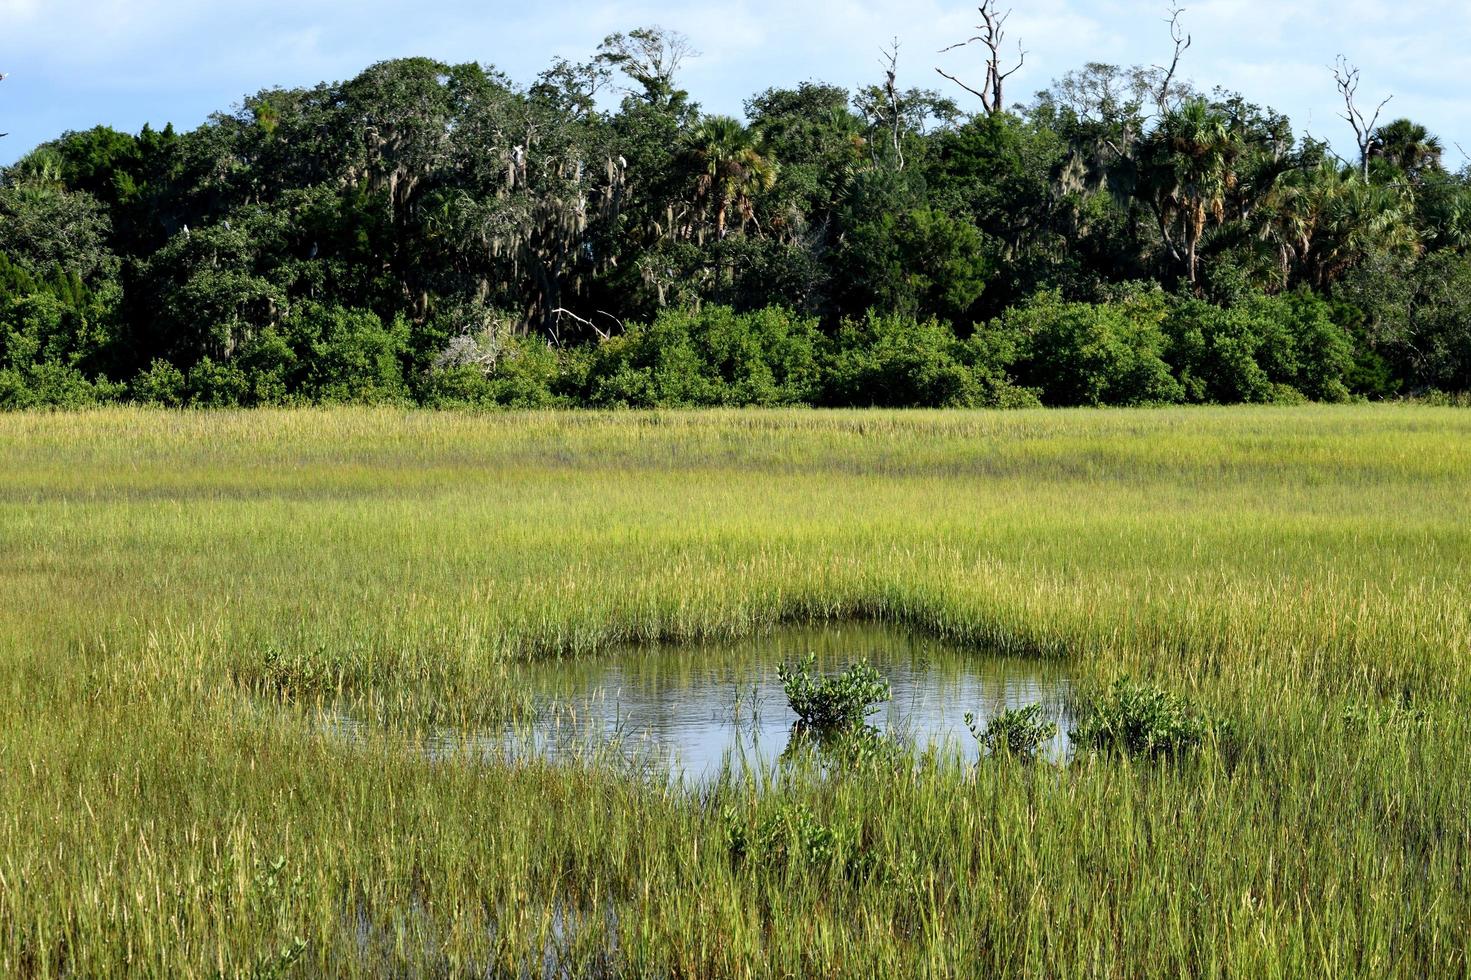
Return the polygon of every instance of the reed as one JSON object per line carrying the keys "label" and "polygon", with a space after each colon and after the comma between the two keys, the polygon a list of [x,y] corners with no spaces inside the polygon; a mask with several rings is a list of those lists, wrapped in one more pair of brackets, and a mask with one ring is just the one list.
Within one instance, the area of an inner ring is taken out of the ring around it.
{"label": "reed", "polygon": [[[1444,976],[1468,973],[1471,770],[1471,415],[1449,407],[1357,406],[1139,411],[450,414],[354,409],[190,414],[127,409],[0,416],[0,975],[165,977],[587,975]],[[890,620],[992,653],[1064,659],[1086,696],[1127,675],[1230,723],[1231,741],[1166,756],[1090,753],[1067,765],[933,759],[920,766],[858,766],[833,778],[771,782],[732,772],[706,788],[666,784],[610,759],[489,762],[470,752],[426,757],[405,734],[474,731],[526,712],[528,662],[595,655],[616,642],[742,637],[785,622],[853,618]],[[322,727],[315,708],[347,699],[370,724],[352,741]]]}

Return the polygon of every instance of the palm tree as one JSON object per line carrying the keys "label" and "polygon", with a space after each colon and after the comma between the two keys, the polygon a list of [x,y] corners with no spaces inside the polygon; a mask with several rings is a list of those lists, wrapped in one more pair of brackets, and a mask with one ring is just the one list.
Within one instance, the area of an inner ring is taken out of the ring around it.
{"label": "palm tree", "polygon": [[1444,148],[1439,138],[1430,133],[1424,126],[1402,118],[1379,127],[1375,131],[1368,145],[1368,154],[1371,159],[1385,161],[1395,166],[1412,180],[1416,180],[1424,171],[1440,167]]}
{"label": "palm tree", "polygon": [[[1278,174],[1263,190],[1251,212],[1250,225],[1259,240],[1270,246],[1276,256],[1279,276],[1278,288],[1285,289],[1290,286],[1294,272],[1309,250],[1316,221],[1314,185],[1319,176],[1319,170],[1296,168]],[[1327,168],[1337,177],[1337,169],[1328,163]]]}
{"label": "palm tree", "polygon": [[1420,251],[1421,242],[1413,222],[1413,196],[1403,181],[1385,185],[1365,180],[1357,168],[1342,168],[1327,160],[1316,168],[1289,172],[1271,187],[1253,215],[1259,235],[1279,249],[1284,287],[1294,266],[1317,289],[1325,289],[1351,268],[1374,253],[1410,255]]}
{"label": "palm tree", "polygon": [[[1245,148],[1226,115],[1202,99],[1193,99],[1165,115],[1144,145],[1141,157],[1141,180],[1148,200],[1154,209],[1167,247],[1186,266],[1190,283],[1198,281],[1199,245],[1212,219],[1218,224],[1225,219],[1226,202],[1237,181],[1236,165]],[[1176,245],[1172,229],[1178,226],[1183,249]]]}
{"label": "palm tree", "polygon": [[1335,180],[1326,179],[1316,184],[1315,227],[1307,255],[1316,286],[1322,290],[1373,253],[1412,255],[1421,252],[1421,240],[1414,223],[1413,194],[1403,182],[1385,185],[1366,180],[1356,172]]}
{"label": "palm tree", "polygon": [[760,133],[727,116],[710,116],[701,121],[688,138],[688,151],[693,161],[696,174],[696,198],[708,210],[714,210],[717,239],[726,237],[729,215],[733,208],[740,216],[740,230],[755,219],[756,197],[774,187],[778,170],[777,162],[763,151],[763,139]]}

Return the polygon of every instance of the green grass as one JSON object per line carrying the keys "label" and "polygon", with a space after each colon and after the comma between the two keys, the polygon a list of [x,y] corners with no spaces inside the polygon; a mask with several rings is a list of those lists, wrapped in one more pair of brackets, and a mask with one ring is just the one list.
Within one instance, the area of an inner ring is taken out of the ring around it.
{"label": "green grass", "polygon": [[[0,971],[17,976],[538,975],[548,962],[567,973],[631,975],[1442,976],[1468,973],[1471,866],[1471,414],[1422,406],[989,413],[436,414],[363,409],[185,415],[137,410],[0,416]],[[478,727],[526,709],[520,663],[638,640],[736,637],[794,620],[879,617],[1005,654],[1064,658],[1085,689],[1129,673],[1232,720],[1235,742],[1168,763],[1100,757],[1073,765],[935,765],[759,790],[733,778],[705,794],[643,781],[620,767],[425,759],[402,732]],[[383,723],[358,744],[320,730],[309,706],[355,700]]]}

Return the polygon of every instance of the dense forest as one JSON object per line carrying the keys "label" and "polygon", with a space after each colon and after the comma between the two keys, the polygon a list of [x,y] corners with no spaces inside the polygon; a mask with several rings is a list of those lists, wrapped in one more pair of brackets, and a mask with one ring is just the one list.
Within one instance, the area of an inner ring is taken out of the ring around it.
{"label": "dense forest", "polygon": [[1447,169],[1439,139],[1409,119],[1379,119],[1346,61],[1324,82],[1357,140],[1346,159],[1269,108],[1184,82],[1179,64],[1190,43],[1176,20],[1171,67],[1083,66],[1025,101],[1008,101],[1005,22],[987,2],[979,32],[947,80],[893,51],[873,85],[854,91],[813,82],[752,95],[741,119],[705,113],[681,86],[681,65],[694,53],[681,35],[652,27],[610,37],[584,64],[557,61],[528,85],[481,66],[414,58],[377,64],[347,83],[264,91],[195,130],[73,131],[31,152],[0,175],[0,405],[9,408],[123,400],[198,407],[377,400],[432,405],[664,405],[1017,406],[1379,399],[1471,390],[1471,173]]}

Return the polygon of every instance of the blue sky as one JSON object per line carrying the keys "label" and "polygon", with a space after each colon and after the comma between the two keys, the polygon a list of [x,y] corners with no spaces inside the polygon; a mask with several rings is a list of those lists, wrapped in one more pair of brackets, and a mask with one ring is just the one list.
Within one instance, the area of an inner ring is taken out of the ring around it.
{"label": "blue sky", "polygon": [[[190,128],[261,88],[343,78],[382,58],[422,54],[448,61],[481,61],[526,81],[555,56],[584,59],[608,32],[655,23],[687,33],[703,55],[687,68],[684,84],[708,110],[738,113],[744,98],[759,89],[815,78],[851,86],[877,79],[879,48],[896,34],[901,42],[901,83],[949,86],[933,72],[939,63],[964,75],[965,55],[937,55],[938,48],[964,36],[975,19],[974,5],[944,0],[571,0],[558,3],[497,0],[62,0],[0,0],[0,70],[11,75],[0,87],[0,163],[61,132],[104,123],[133,132],[147,122]],[[1365,98],[1395,94],[1385,116],[1410,115],[1444,137],[1451,166],[1463,163],[1456,141],[1471,149],[1471,100],[1463,97],[1471,70],[1471,8],[1462,0],[1186,0],[1185,22],[1196,39],[1182,72],[1200,84],[1228,86],[1289,113],[1297,128],[1351,147],[1328,67],[1341,52],[1363,68]],[[1151,64],[1168,57],[1164,0],[1016,0],[1010,29],[1029,49],[1027,65],[1012,81],[1007,100],[1025,99],[1058,75],[1089,60]]]}

